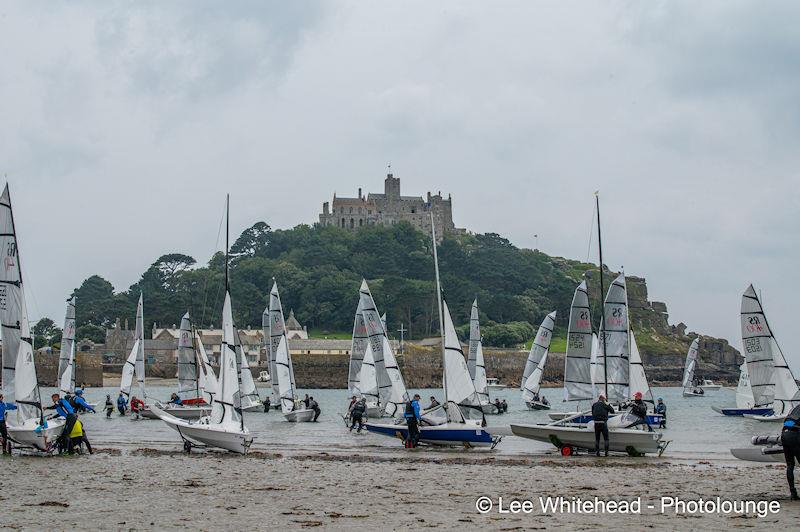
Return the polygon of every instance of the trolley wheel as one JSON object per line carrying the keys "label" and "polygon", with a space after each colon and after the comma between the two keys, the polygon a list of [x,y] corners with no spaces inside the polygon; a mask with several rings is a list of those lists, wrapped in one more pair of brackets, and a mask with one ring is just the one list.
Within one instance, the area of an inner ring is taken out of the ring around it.
{"label": "trolley wheel", "polygon": [[185,452],[190,453],[191,453],[192,446],[191,442],[187,441],[184,441],[184,446],[183,444],[184,450]]}
{"label": "trolley wheel", "polygon": [[574,454],[574,451],[572,447],[568,446],[563,446],[560,451],[561,451],[561,455],[566,457]]}

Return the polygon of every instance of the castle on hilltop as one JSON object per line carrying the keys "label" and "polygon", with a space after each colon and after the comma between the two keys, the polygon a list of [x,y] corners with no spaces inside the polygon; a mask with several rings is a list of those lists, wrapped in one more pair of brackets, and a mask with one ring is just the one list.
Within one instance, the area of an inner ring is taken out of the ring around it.
{"label": "castle on hilltop", "polygon": [[322,212],[319,216],[319,223],[324,226],[332,225],[354,231],[368,225],[380,225],[389,226],[405,220],[421,232],[430,233],[430,216],[432,212],[438,241],[444,234],[460,233],[466,231],[455,227],[452,217],[452,198],[443,199],[441,192],[435,195],[427,192],[427,200],[419,196],[402,196],[400,192],[400,179],[388,173],[384,182],[384,193],[369,193],[365,196],[359,187],[357,198],[338,197],[334,194],[332,204],[324,201]]}

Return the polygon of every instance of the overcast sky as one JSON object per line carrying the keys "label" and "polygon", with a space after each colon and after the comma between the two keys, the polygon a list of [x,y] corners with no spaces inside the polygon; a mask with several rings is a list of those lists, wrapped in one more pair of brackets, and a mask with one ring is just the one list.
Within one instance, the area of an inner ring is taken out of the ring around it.
{"label": "overcast sky", "polygon": [[10,180],[32,321],[46,314],[61,323],[65,297],[89,275],[99,273],[123,291],[161,254],[179,250],[205,263],[215,249],[225,192],[231,192],[233,235],[260,219],[279,229],[313,221],[334,192],[354,197],[358,187],[380,193],[389,161],[406,194],[423,195],[429,190],[453,194],[455,224],[476,232],[499,232],[519,246],[533,247],[535,234],[546,253],[586,260],[594,190],[601,190],[605,263],[647,278],[651,299],[668,302],[671,323],[685,322],[690,329],[728,338],[738,349],[740,295],[750,281],[761,289],[768,315],[789,359],[800,369],[800,341],[791,336],[791,307],[797,292],[794,275],[799,264],[800,150],[800,6],[792,2],[260,2],[4,2],[0,8],[0,46],[4,50],[0,79],[0,170]]}

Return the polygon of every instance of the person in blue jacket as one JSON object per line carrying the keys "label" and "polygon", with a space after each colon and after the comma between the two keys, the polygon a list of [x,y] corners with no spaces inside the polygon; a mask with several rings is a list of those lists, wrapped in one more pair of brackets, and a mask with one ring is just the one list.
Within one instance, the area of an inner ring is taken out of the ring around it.
{"label": "person in blue jacket", "polygon": [[419,437],[418,421],[421,419],[419,402],[420,398],[420,394],[415,394],[412,400],[406,404],[404,416],[406,420],[408,429],[408,434],[407,447],[416,447],[418,443]]}
{"label": "person in blue jacket", "polygon": [[0,436],[2,439],[2,454],[11,454],[11,444],[8,438],[8,435],[6,423],[6,411],[11,410],[17,410],[17,406],[13,403],[8,403],[4,402],[4,397],[2,393],[0,393]]}
{"label": "person in blue jacket", "polygon": [[84,400],[83,395],[83,390],[79,388],[75,390],[75,394],[72,401],[72,405],[77,412],[90,411],[88,412],[95,413],[95,409]]}
{"label": "person in blue jacket", "polygon": [[63,417],[66,421],[63,429],[58,441],[58,445],[62,452],[66,450],[71,450],[71,443],[70,435],[77,420],[77,416],[74,409],[70,403],[66,398],[61,398],[58,393],[54,393],[51,397],[53,404],[45,409],[48,410],[55,410],[58,417]]}
{"label": "person in blue jacket", "polygon": [[124,416],[127,410],[128,402],[125,396],[121,390],[117,399],[117,408],[121,416]]}
{"label": "person in blue jacket", "polygon": [[170,399],[169,404],[182,405],[183,405],[182,401],[178,395],[177,393],[172,393]]}
{"label": "person in blue jacket", "polygon": [[790,490],[790,497],[792,501],[800,500],[795,485],[794,468],[795,470],[795,462],[800,461],[800,405],[796,405],[786,417],[783,426],[781,434],[781,442],[787,467],[786,474]]}

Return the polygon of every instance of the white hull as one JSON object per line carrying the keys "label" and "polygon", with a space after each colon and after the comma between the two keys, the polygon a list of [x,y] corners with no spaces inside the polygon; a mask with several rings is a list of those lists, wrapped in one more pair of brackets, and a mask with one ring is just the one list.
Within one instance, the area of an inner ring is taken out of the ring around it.
{"label": "white hull", "polygon": [[508,386],[501,384],[490,384],[486,386],[489,391],[497,391],[504,390],[508,388]]}
{"label": "white hull", "polygon": [[[547,443],[551,443],[560,448],[564,446],[594,451],[595,445],[595,436],[593,428],[555,425],[518,425],[512,424],[510,427],[514,435]],[[609,451],[633,454],[640,453],[656,454],[661,450],[662,433],[623,428],[609,428]],[[605,446],[601,437],[601,447]]]}
{"label": "white hull", "polygon": [[573,412],[552,412],[548,413],[548,417],[552,420],[555,421],[561,420],[569,417],[573,417],[580,414],[580,412],[575,411]]}
{"label": "white hull", "polygon": [[247,412],[262,412],[264,411],[264,407],[263,403],[260,402],[256,404],[251,404],[250,406],[244,407],[243,406],[242,411]]}
{"label": "white hull", "polygon": [[383,409],[378,406],[368,406],[366,410],[366,416],[369,418],[378,418],[383,417]]}
{"label": "white hull", "polygon": [[7,426],[9,438],[18,444],[24,447],[31,447],[44,452],[52,452],[55,442],[61,434],[65,423],[65,419],[59,418],[55,419],[47,420],[47,428],[37,433],[35,429],[39,426],[38,421],[34,419],[28,420],[22,425],[12,425],[9,419]]}
{"label": "white hull", "polygon": [[308,409],[302,409],[300,410],[295,410],[291,412],[284,414],[285,419],[290,422],[309,422],[313,419],[314,415],[314,410]]}
{"label": "white hull", "polygon": [[[203,406],[164,405],[157,405],[160,410],[170,415],[179,419],[190,420],[196,420],[206,416],[210,415],[211,409],[211,405]],[[151,409],[151,405],[146,405],[144,409],[139,413],[144,419],[160,419]]]}
{"label": "white hull", "polygon": [[738,459],[748,461],[773,463],[774,462],[784,462],[785,460],[783,452],[776,453],[764,454],[761,447],[754,447],[740,448],[735,448],[730,450],[731,454]]}
{"label": "white hull", "polygon": [[692,392],[683,391],[683,397],[703,397],[706,395],[704,394],[703,394]]}
{"label": "white hull", "polygon": [[238,425],[231,425],[209,424],[207,418],[192,422],[174,417],[153,405],[150,410],[170,427],[178,432],[182,438],[200,444],[223,449],[245,455],[254,439],[247,429],[242,431]]}
{"label": "white hull", "polygon": [[498,415],[501,413],[497,406],[493,403],[488,403],[484,404],[481,404],[481,407],[485,415]]}
{"label": "white hull", "polygon": [[782,422],[785,420],[785,416],[779,415],[762,415],[746,414],[742,414],[744,418],[756,420],[762,422]]}

